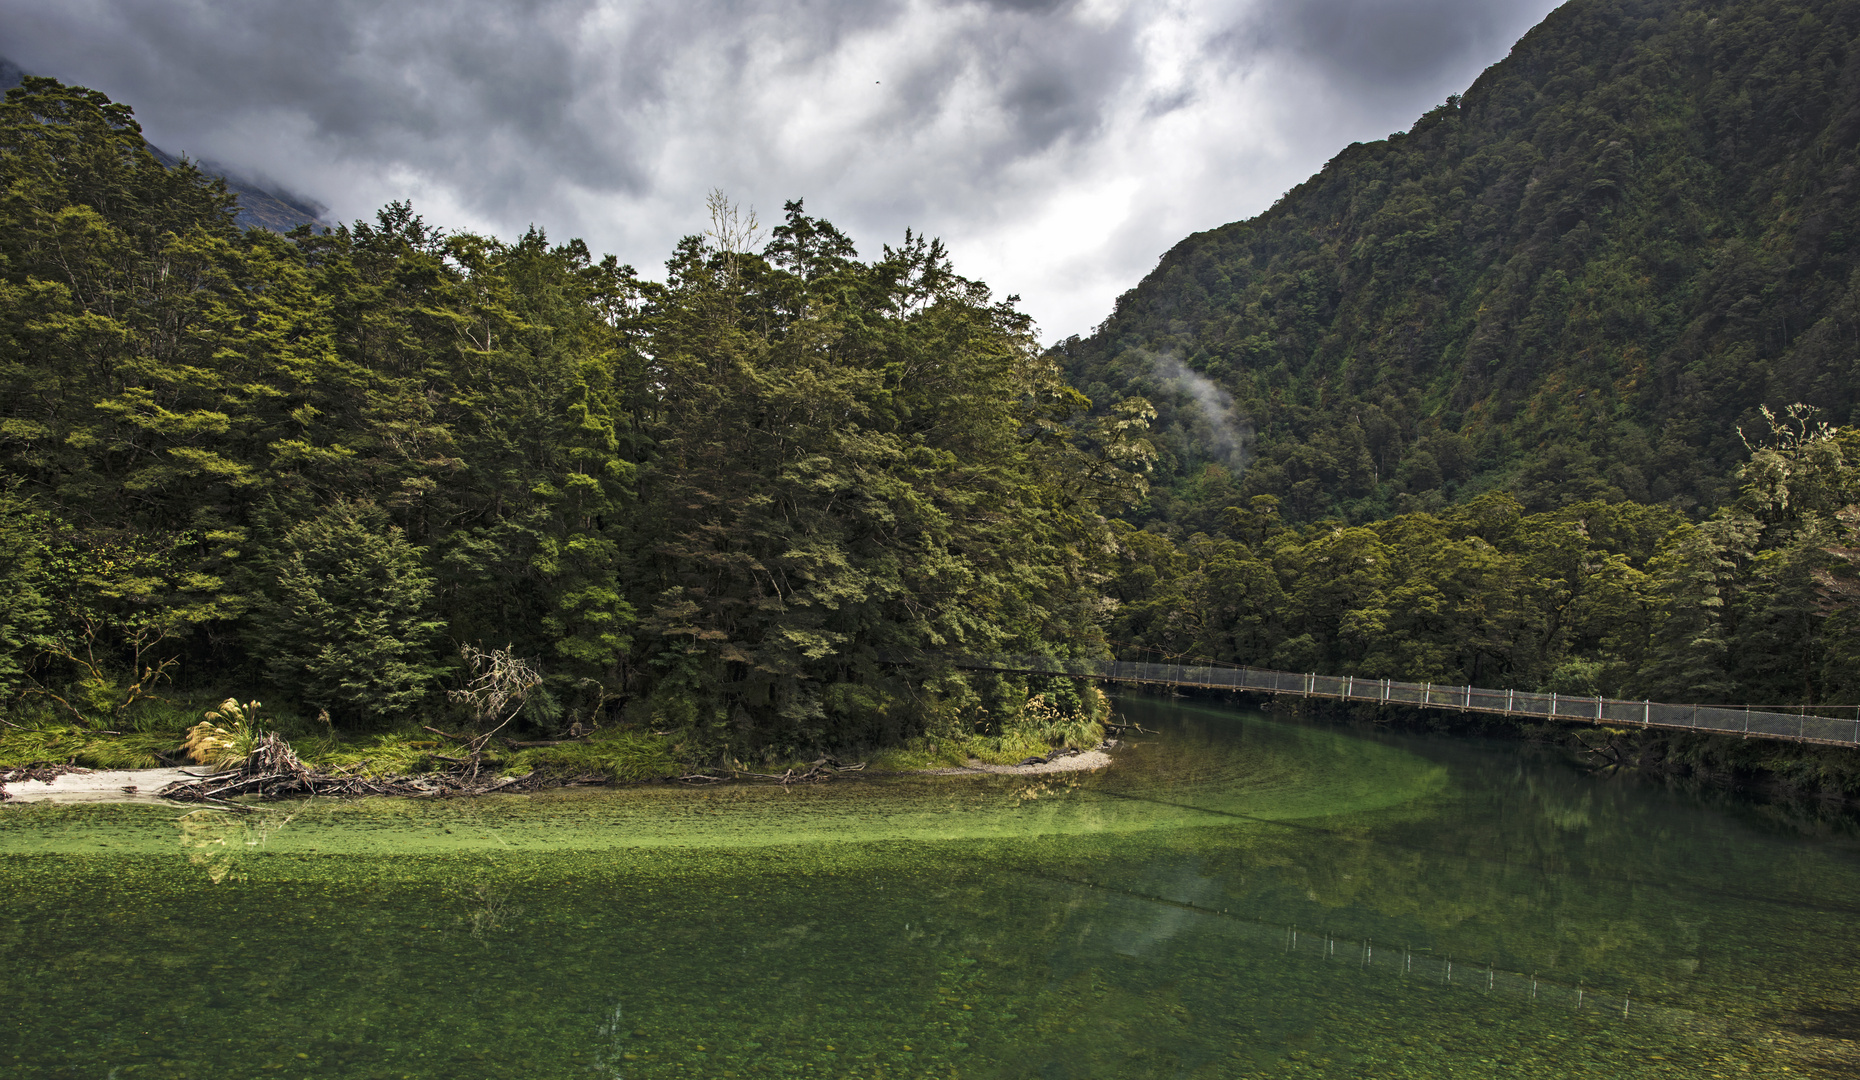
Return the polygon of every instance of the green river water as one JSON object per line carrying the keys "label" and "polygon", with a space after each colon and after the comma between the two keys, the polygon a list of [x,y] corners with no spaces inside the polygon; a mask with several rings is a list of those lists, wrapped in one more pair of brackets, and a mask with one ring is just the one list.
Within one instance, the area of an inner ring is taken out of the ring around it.
{"label": "green river water", "polygon": [[251,815],[165,806],[6,804],[0,815],[0,1078],[499,1077],[1695,1077],[1860,1075],[1860,843],[1842,820],[1810,826],[1775,808],[1580,771],[1559,755],[1523,746],[1357,732],[1273,721],[1243,709],[1136,698],[1119,709],[1160,733],[1134,740],[1103,773],[1052,777],[877,777],[818,786],[578,790],[483,800],[327,802],[273,806]]}

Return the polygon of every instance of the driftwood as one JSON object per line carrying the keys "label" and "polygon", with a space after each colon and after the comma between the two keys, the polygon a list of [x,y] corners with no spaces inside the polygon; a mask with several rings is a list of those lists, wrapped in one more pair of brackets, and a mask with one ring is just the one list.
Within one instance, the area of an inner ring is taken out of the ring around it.
{"label": "driftwood", "polygon": [[220,802],[240,796],[280,799],[313,796],[359,797],[366,796],[395,796],[427,798],[537,790],[546,786],[575,786],[608,782],[606,777],[598,775],[557,778],[532,773],[526,776],[482,780],[469,771],[470,759],[450,759],[460,766],[457,772],[380,778],[319,773],[308,768],[282,739],[268,733],[260,738],[249,756],[234,768],[188,781],[178,781],[162,788],[157,794],[175,800]]}
{"label": "driftwood", "polygon": [[88,774],[94,770],[73,765],[61,764],[49,764],[20,767],[11,769],[0,769],[0,785],[28,781],[49,782],[57,776],[71,774]]}
{"label": "driftwood", "polygon": [[[417,775],[375,778],[312,771],[278,736],[267,734],[259,739],[251,754],[236,767],[195,779],[174,782],[156,793],[170,799],[221,803],[242,796],[281,799],[315,796],[352,797],[379,796],[434,798],[537,791],[548,788],[610,785],[617,781],[603,773],[568,775],[533,772],[521,777],[481,778],[474,759],[432,755],[455,766],[451,771]],[[866,764],[823,757],[803,766],[790,768],[779,774],[701,769],[665,779],[688,784],[711,784],[740,779],[789,784],[822,782],[866,769]]]}
{"label": "driftwood", "polygon": [[736,771],[732,775],[788,785],[798,783],[816,783],[828,781],[840,775],[865,770],[866,762],[844,763],[830,757],[822,757],[800,769],[790,768],[779,774],[762,773],[747,771]]}

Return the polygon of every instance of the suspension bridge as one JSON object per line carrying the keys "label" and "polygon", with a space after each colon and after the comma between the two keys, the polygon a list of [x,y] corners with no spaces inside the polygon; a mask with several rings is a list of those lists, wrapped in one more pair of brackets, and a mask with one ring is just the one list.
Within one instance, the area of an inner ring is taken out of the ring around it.
{"label": "suspension bridge", "polygon": [[1242,666],[1161,663],[1024,656],[960,657],[953,666],[969,670],[1060,676],[1107,682],[1294,696],[1587,723],[1595,725],[1683,730],[1827,745],[1860,746],[1860,708],[1852,719],[1751,707],[1665,703],[1356,677],[1298,673]]}

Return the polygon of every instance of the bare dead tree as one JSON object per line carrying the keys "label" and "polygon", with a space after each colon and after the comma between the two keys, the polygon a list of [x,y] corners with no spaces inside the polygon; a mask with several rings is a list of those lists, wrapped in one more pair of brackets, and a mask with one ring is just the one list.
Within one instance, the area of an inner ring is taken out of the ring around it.
{"label": "bare dead tree", "polygon": [[468,708],[472,715],[472,734],[458,737],[430,727],[426,729],[467,743],[471,775],[477,775],[482,752],[492,737],[518,715],[531,692],[542,683],[542,675],[531,663],[516,656],[509,645],[500,650],[486,650],[465,643],[459,650],[473,673],[463,688],[447,692],[449,699]]}

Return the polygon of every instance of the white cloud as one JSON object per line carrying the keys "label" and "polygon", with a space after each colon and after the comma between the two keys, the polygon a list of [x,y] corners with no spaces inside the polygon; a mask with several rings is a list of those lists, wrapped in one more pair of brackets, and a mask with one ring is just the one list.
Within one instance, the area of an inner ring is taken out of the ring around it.
{"label": "white cloud", "polygon": [[795,196],[851,234],[869,256],[911,227],[948,240],[960,271],[1021,295],[1049,338],[1087,331],[1183,235],[1257,213],[1349,142],[1384,136],[1466,85],[1551,7],[1545,0],[1313,0],[1273,3],[968,2],[821,0],[621,3],[613,0],[410,0],[313,5],[268,0],[0,0],[4,52],[28,70],[95,87],[133,105],[155,143],[260,175],[329,205],[337,218],[367,217],[386,200],[410,197],[430,222],[511,236],[534,222],[559,240],[576,234],[653,274],[680,235],[702,229],[704,192],[718,186],[771,219]]}

